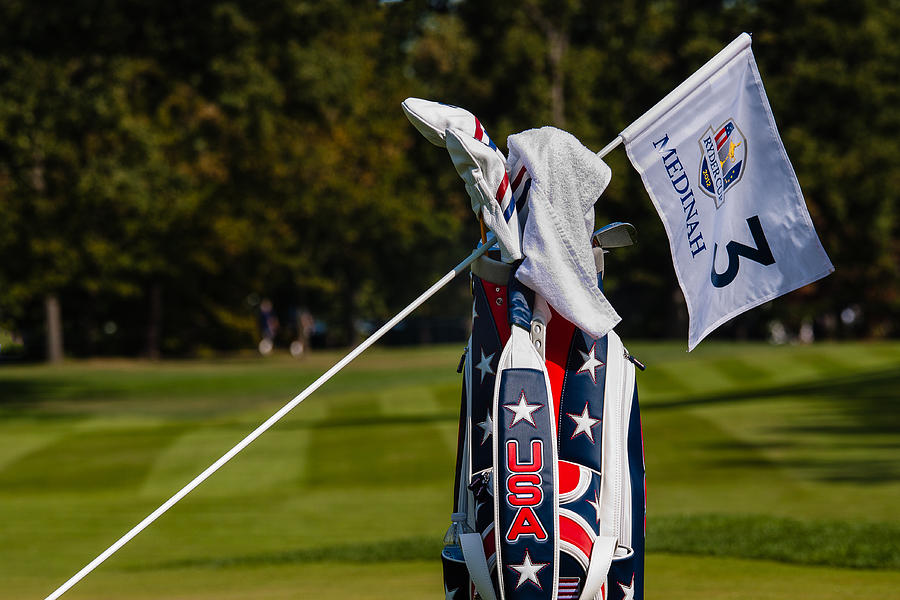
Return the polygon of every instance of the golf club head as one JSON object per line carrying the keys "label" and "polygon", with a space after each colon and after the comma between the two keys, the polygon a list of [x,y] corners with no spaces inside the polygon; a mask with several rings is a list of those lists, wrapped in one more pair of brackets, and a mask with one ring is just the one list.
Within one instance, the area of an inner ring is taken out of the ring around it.
{"label": "golf club head", "polygon": [[612,248],[624,247],[632,245],[636,242],[636,229],[632,224],[623,222],[613,222],[595,231],[592,237],[592,247],[597,247],[605,249]]}

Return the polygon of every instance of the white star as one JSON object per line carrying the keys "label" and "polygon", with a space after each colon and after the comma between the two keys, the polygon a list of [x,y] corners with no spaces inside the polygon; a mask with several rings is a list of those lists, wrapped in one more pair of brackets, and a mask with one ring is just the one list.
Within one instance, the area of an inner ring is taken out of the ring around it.
{"label": "white star", "polygon": [[597,382],[595,369],[604,366],[605,363],[595,358],[595,350],[596,342],[593,343],[590,350],[587,354],[579,350],[579,352],[585,361],[581,368],[577,370],[576,374],[580,374],[585,372],[589,373],[593,383]]}
{"label": "white star", "polygon": [[492,432],[493,424],[490,412],[487,412],[485,420],[477,424],[477,425],[483,429],[483,438],[480,444],[484,444]]}
{"label": "white star", "polygon": [[491,362],[495,354],[495,353],[490,354],[492,355],[485,356],[483,349],[481,349],[481,361],[477,364],[475,368],[480,370],[481,374],[481,382],[483,382],[486,373],[489,374],[495,374],[491,366]]}
{"label": "white star", "polygon": [[586,401],[583,412],[579,415],[575,413],[567,413],[568,418],[569,417],[575,422],[576,426],[575,430],[570,439],[575,439],[573,438],[580,434],[584,434],[590,439],[591,443],[595,442],[593,435],[592,428],[594,426],[602,420],[590,417],[588,410],[588,404]]}
{"label": "white star", "polygon": [[523,389],[517,404],[503,404],[504,408],[514,413],[515,416],[510,428],[514,426],[520,421],[525,421],[534,427],[537,427],[533,419],[532,413],[543,407],[539,404],[528,404],[524,391]]}
{"label": "white star", "polygon": [[538,588],[542,590],[540,583],[537,576],[540,570],[546,567],[550,563],[532,563],[528,550],[526,549],[525,555],[522,563],[518,565],[509,565],[509,567],[519,573],[519,578],[515,588],[517,589],[526,581],[532,581]]}
{"label": "white star", "polygon": [[595,497],[593,501],[589,500],[588,499],[588,503],[594,508],[596,515],[596,523],[599,523],[601,514],[600,505],[599,491],[595,489]]}
{"label": "white star", "polygon": [[633,574],[630,584],[627,586],[621,583],[618,584],[623,591],[624,595],[623,600],[634,600],[634,576]]}
{"label": "white star", "polygon": [[454,597],[459,588],[456,588],[452,590],[449,590],[445,582],[444,586],[445,594],[445,600],[453,600]]}

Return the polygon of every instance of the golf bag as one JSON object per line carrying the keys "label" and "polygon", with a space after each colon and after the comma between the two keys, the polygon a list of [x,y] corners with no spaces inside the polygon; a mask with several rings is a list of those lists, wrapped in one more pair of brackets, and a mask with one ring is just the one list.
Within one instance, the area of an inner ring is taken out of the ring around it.
{"label": "golf bag", "polygon": [[[594,340],[560,315],[515,278],[515,265],[502,262],[484,255],[472,265],[473,326],[461,367],[464,377],[460,415],[453,520],[442,555],[446,599],[640,600],[643,596],[645,517],[645,484],[642,437],[635,378],[635,363],[615,332]],[[598,270],[598,285],[602,286],[603,248],[593,248]]]}

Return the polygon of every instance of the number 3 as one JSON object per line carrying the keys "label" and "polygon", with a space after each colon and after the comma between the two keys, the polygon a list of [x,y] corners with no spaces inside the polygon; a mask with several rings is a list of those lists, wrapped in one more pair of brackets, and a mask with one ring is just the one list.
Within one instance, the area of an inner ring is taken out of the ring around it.
{"label": "number 3", "polygon": [[713,285],[718,288],[724,287],[733,282],[737,275],[739,269],[740,257],[768,266],[776,263],[760,223],[758,215],[754,215],[746,220],[756,247],[749,246],[735,241],[730,241],[725,245],[728,257],[728,267],[722,274],[716,273],[715,260],[718,244],[714,244],[713,261],[710,278]]}

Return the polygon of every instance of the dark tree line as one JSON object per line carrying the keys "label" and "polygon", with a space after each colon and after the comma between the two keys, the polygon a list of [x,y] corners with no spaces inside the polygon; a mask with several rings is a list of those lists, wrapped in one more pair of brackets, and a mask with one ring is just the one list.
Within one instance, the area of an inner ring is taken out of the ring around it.
{"label": "dark tree line", "polygon": [[[67,353],[141,353],[151,356],[250,346],[256,331],[254,303],[266,295],[283,307],[306,307],[329,324],[332,342],[351,340],[358,318],[385,319],[466,253],[477,234],[464,191],[445,154],[427,143],[408,125],[398,105],[407,96],[422,96],[465,106],[480,116],[498,142],[526,128],[552,124],[568,130],[597,150],[742,31],[749,31],[776,118],[820,235],[838,271],[830,277],[737,320],[725,335],[762,335],[766,322],[777,318],[793,328],[811,320],[823,335],[895,336],[900,304],[898,185],[900,7],[896,1],[629,1],[611,4],[570,1],[406,2],[311,0],[152,2],[147,0],[54,2],[10,0],[0,7],[0,328],[23,334],[31,352],[43,352],[48,322],[60,317]],[[661,225],[623,151],[608,156],[615,177],[597,207],[598,221],[629,220],[638,226],[641,244],[615,257],[608,293],[623,306],[629,336],[684,336],[685,316]],[[462,285],[424,308],[425,314],[467,314]],[[858,318],[850,325],[840,321],[849,307]]]}

